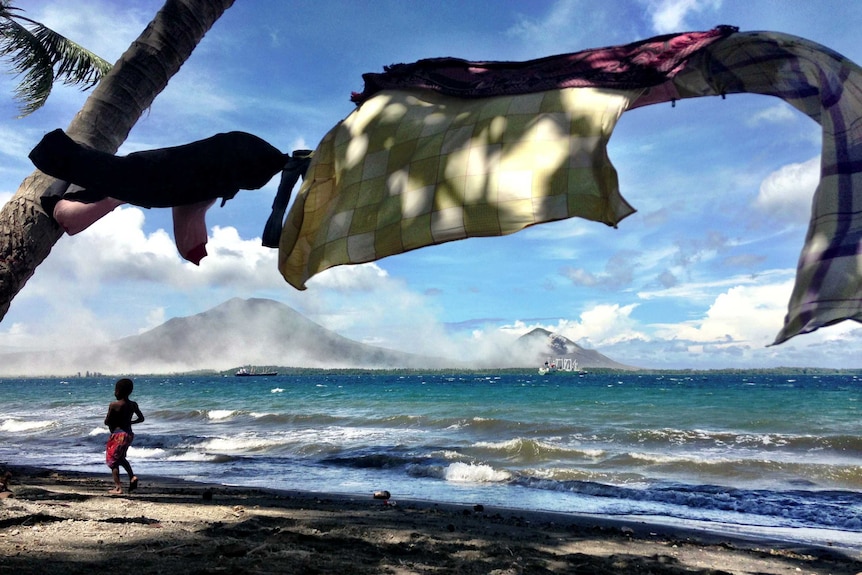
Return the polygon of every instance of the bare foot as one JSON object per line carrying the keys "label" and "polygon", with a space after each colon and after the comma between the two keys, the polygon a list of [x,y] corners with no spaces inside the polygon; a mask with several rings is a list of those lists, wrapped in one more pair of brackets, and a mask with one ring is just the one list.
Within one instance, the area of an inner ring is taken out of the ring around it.
{"label": "bare foot", "polygon": [[138,480],[137,476],[133,476],[130,480],[129,489],[130,494],[133,491],[137,489],[138,485]]}
{"label": "bare foot", "polygon": [[118,487],[115,487],[115,488],[108,491],[108,494],[115,495],[122,495],[123,493],[122,488]]}

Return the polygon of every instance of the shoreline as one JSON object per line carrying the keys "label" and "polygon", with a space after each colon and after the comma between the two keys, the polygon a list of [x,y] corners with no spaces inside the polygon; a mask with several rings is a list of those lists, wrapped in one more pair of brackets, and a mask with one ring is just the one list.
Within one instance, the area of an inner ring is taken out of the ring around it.
{"label": "shoreline", "polygon": [[[257,365],[256,367],[277,372],[277,377],[296,377],[322,375],[486,375],[515,374],[532,375],[538,373],[538,366],[477,368],[465,366],[430,368],[384,367],[356,367],[330,368],[265,365]],[[588,374],[620,374],[689,376],[702,375],[776,375],[797,376],[804,375],[827,376],[862,376],[862,368],[839,368],[783,366],[740,368],[647,368],[633,367],[626,369],[583,365]],[[87,371],[47,373],[0,372],[0,378],[11,379],[57,379],[72,380],[95,379],[115,380],[122,377],[147,379],[172,377],[216,377],[233,378],[240,366],[222,370],[205,369],[177,372],[146,372],[124,371],[115,373],[91,372]]]}
{"label": "shoreline", "polygon": [[840,575],[856,575],[862,571],[862,554],[824,546],[807,546],[761,537],[740,536],[645,521],[394,498],[394,504],[367,496],[219,485],[162,477],[141,477],[138,490],[130,495],[108,496],[111,475],[9,465],[11,497],[0,499],[0,571],[21,574],[90,573],[123,565],[142,574],[174,569],[184,573],[295,572],[328,573],[413,573],[440,572],[513,574],[530,573],[723,574],[780,574],[793,572]]}

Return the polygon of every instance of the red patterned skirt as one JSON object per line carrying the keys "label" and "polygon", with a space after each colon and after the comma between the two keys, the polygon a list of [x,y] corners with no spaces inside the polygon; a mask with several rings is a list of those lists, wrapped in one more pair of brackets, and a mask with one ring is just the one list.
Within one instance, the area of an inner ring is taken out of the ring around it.
{"label": "red patterned skirt", "polygon": [[128,449],[134,438],[134,434],[121,430],[116,430],[108,439],[106,447],[106,463],[109,468],[114,469],[118,467],[123,460],[125,460]]}

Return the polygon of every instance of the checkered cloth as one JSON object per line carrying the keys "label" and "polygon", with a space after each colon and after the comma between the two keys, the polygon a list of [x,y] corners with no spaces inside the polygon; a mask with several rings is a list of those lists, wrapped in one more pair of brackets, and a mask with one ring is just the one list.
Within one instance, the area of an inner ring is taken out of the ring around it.
{"label": "checkered cloth", "polygon": [[[646,73],[641,88],[603,87],[601,78],[583,87],[550,90],[541,82],[542,91],[463,99],[444,93],[445,82],[405,90],[376,89],[359,95],[362,105],[327,134],[318,147],[282,233],[278,265],[287,282],[301,290],[312,275],[333,266],[366,262],[425,246],[473,236],[505,235],[538,223],[577,216],[614,226],[634,210],[619,194],[615,171],[606,154],[606,144],[621,113],[636,107],[683,98],[745,92],[779,96],[823,126],[821,178],[785,324],[774,343],[846,319],[862,320],[862,178],[862,97],[859,67],[831,50],[801,38],[770,32],[732,33],[736,30],[723,26],[719,35],[662,38],[672,49],[675,41],[686,53],[659,77]],[[627,72],[643,53],[636,51],[619,64]],[[655,41],[636,45],[649,53],[657,49]]]}
{"label": "checkered cloth", "polygon": [[374,96],[326,135],[316,150],[284,227],[280,248],[280,269],[288,282],[300,289],[313,274],[338,264],[367,262],[421,247],[473,236],[507,235],[532,224],[578,216],[613,225],[634,211],[617,192],[617,175],[608,158],[605,147],[615,123],[635,93],[606,93],[593,89],[570,89],[533,94],[466,100],[425,92],[384,91]]}
{"label": "checkered cloth", "polygon": [[736,93],[757,93],[781,98],[820,124],[822,129],[821,172],[819,184],[814,193],[810,223],[798,264],[796,280],[784,326],[776,337],[775,345],[795,336],[848,319],[862,321],[862,68],[826,47],[798,37],[772,32],[737,33],[707,48],[690,60],[686,69],[671,80],[682,97]]}

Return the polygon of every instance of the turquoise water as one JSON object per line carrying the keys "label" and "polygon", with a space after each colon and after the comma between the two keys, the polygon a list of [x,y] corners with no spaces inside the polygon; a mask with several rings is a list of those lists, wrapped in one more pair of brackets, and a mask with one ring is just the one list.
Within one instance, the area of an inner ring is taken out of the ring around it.
{"label": "turquoise water", "polygon": [[[736,532],[767,532],[774,536],[862,547],[862,382],[853,376],[702,375],[692,376],[633,375],[430,375],[314,375],[263,377],[177,377],[136,379],[134,394],[148,420],[139,426],[129,457],[138,475],[162,475],[231,484],[365,495],[382,488],[400,497],[679,522]],[[72,470],[104,472],[105,413],[113,391],[114,379],[0,379],[0,463],[39,465]]]}

